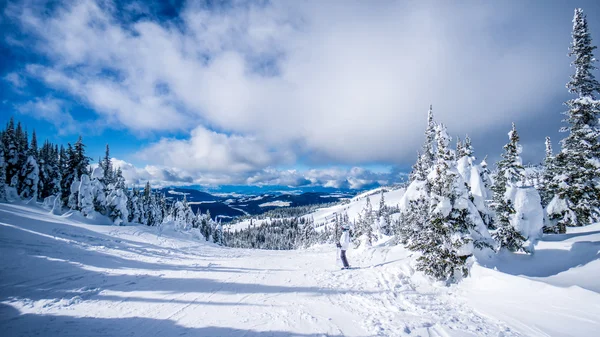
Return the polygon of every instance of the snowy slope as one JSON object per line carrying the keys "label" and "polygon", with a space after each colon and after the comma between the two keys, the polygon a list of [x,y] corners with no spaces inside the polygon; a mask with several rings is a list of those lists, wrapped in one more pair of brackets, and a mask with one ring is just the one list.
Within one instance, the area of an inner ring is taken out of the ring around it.
{"label": "snowy slope", "polygon": [[[54,216],[38,206],[0,203],[0,325],[4,336],[272,336],[596,336],[600,328],[600,300],[597,288],[599,225],[540,242],[535,256],[523,259],[513,256],[487,261],[473,267],[473,276],[456,286],[448,288],[433,283],[412,269],[414,255],[401,247],[380,246],[361,252],[349,251],[350,263],[362,269],[342,271],[336,267],[336,252],[333,246],[320,246],[298,251],[267,251],[224,248],[201,242],[191,234],[146,227],[126,227],[91,225],[83,218]],[[560,268],[547,264],[538,269],[536,265],[557,257]],[[576,285],[566,285],[571,280],[578,280]]]}
{"label": "snowy slope", "polygon": [[[372,205],[374,210],[378,210],[381,197],[381,188],[377,188],[363,193],[352,198],[349,203],[336,205],[328,207],[321,208],[304,216],[306,218],[313,218],[314,222],[317,226],[334,221],[336,214],[340,215],[347,212],[350,221],[356,219],[365,206],[367,201],[367,195]],[[384,199],[387,206],[397,206],[405,192],[405,188],[386,192],[384,192]],[[250,225],[250,220],[247,219],[242,221],[226,225],[225,228],[230,231],[247,229]],[[252,227],[259,226],[266,222],[271,222],[270,218],[265,219],[252,219]]]}
{"label": "snowy slope", "polygon": [[[335,213],[340,214],[347,213],[350,220],[351,221],[355,220],[366,205],[368,196],[372,205],[374,210],[378,210],[381,197],[380,189],[369,191],[353,198],[351,202],[347,204],[336,205],[331,207],[323,208],[319,209],[314,212],[307,215],[306,217],[313,217],[315,224],[329,223],[335,219]],[[402,189],[394,190],[388,192],[384,192],[384,200],[386,205],[391,206],[397,206],[405,193],[405,189],[403,187]]]}

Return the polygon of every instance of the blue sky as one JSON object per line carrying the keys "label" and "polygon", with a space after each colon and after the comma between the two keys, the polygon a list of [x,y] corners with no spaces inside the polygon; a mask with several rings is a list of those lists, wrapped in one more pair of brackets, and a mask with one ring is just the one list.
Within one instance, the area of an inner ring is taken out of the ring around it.
{"label": "blue sky", "polygon": [[567,55],[574,7],[585,9],[595,43],[600,40],[600,4],[596,1],[504,1],[498,2],[462,1],[297,2],[243,1],[182,1],[124,2],[86,0],[82,1],[10,1],[1,3],[0,80],[1,124],[13,115],[42,139],[60,143],[73,142],[81,133],[92,157],[102,156],[106,142],[110,144],[116,164],[122,166],[130,182],[149,180],[159,184],[218,185],[311,185],[357,188],[398,181],[414,162],[416,150],[421,146],[427,108],[432,103],[437,121],[447,124],[451,136],[471,135],[477,157],[498,158],[513,120],[521,134],[525,162],[538,162],[543,155],[544,136],[551,136],[557,149],[564,102],[569,96],[564,86],[572,70]]}

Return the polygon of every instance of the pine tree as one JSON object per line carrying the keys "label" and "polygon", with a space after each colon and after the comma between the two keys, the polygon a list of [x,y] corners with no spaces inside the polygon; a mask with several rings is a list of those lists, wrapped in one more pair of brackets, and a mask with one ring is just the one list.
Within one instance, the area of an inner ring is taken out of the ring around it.
{"label": "pine tree", "polygon": [[474,228],[469,212],[469,205],[468,194],[463,182],[456,169],[456,164],[454,155],[448,147],[450,139],[444,125],[437,125],[436,130],[437,156],[433,172],[428,176],[431,194],[428,213],[429,217],[426,223],[419,233],[410,242],[409,249],[420,251],[424,254],[418,258],[417,269],[440,280],[451,282],[456,281],[463,277],[468,275],[468,266],[467,261],[472,254],[467,248],[473,240],[470,235],[470,230]]}
{"label": "pine tree", "polygon": [[17,122],[17,126],[15,131],[16,147],[16,164],[17,174],[11,177],[10,186],[17,188],[17,193],[21,194],[22,190],[20,189],[23,185],[21,180],[22,176],[20,173],[25,165],[28,159],[28,138],[27,133],[23,129],[20,122]]}
{"label": "pine tree", "polygon": [[223,245],[223,228],[220,222],[215,226],[215,228],[213,236],[213,242],[219,245]]}
{"label": "pine tree", "polygon": [[33,156],[36,161],[38,160],[38,146],[36,134],[35,130],[34,129],[32,133],[32,138],[31,142],[29,146],[28,153],[26,153],[30,156]]}
{"label": "pine tree", "polygon": [[409,182],[418,181],[425,181],[427,176],[428,167],[425,167],[424,155],[423,155],[419,152],[417,152],[417,160],[415,164],[413,165],[411,173],[409,175]]}
{"label": "pine tree", "polygon": [[90,161],[90,158],[85,155],[85,146],[83,143],[82,138],[80,135],[73,148],[73,157],[71,163],[71,169],[75,171],[78,177],[80,177],[88,173],[88,169]]}
{"label": "pine tree", "polygon": [[92,186],[91,181],[88,175],[84,174],[81,177],[79,185],[77,197],[78,197],[78,208],[82,213],[85,216],[91,215],[94,210],[94,200],[92,190]]}
{"label": "pine tree", "polygon": [[94,210],[99,213],[104,215],[108,215],[107,206],[107,195],[106,197],[107,188],[102,182],[104,175],[103,169],[99,166],[92,171],[91,182],[90,181],[92,194]]}
{"label": "pine tree", "polygon": [[7,200],[6,197],[6,190],[5,186],[6,182],[6,165],[4,149],[4,144],[0,144],[0,202],[4,202]]}
{"label": "pine tree", "polygon": [[80,210],[78,201],[79,199],[79,191],[80,179],[75,171],[75,175],[71,184],[69,188],[69,196],[67,200],[67,207],[68,207],[72,210]]}
{"label": "pine tree", "polygon": [[569,56],[576,57],[572,64],[575,68],[575,73],[567,84],[568,91],[577,97],[565,102],[569,109],[566,113],[568,126],[561,129],[569,135],[561,141],[562,148],[553,161],[553,165],[557,172],[551,185],[558,186],[554,199],[549,203],[547,212],[551,221],[558,232],[565,232],[567,226],[583,226],[600,220],[600,150],[598,118],[600,117],[600,103],[596,100],[600,90],[600,85],[591,71],[595,70],[593,52],[596,48],[592,42],[585,15],[579,7],[575,12],[573,22],[572,40]]}
{"label": "pine tree", "polygon": [[39,167],[34,157],[32,156],[28,156],[25,166],[24,165],[22,169],[20,175],[18,191],[20,191],[21,198],[28,199],[32,198],[37,199],[38,195],[39,175]]}
{"label": "pine tree", "polygon": [[545,142],[545,157],[543,165],[543,169],[542,178],[539,185],[539,189],[543,208],[544,206],[545,208],[553,197],[558,186],[553,183],[553,178],[556,174],[553,162],[554,158],[551,141],[550,137],[546,137]]}
{"label": "pine tree", "polygon": [[122,225],[126,223],[129,215],[127,208],[127,197],[122,189],[116,188],[114,184],[111,184],[109,188],[109,194],[107,198],[107,203],[108,215],[115,225]]}
{"label": "pine tree", "polygon": [[474,152],[470,137],[467,135],[466,135],[464,144],[463,148],[464,154],[464,156],[472,157],[474,153]]}
{"label": "pine tree", "polygon": [[434,164],[436,159],[435,150],[435,136],[436,132],[435,130],[436,126],[433,115],[432,106],[431,104],[428,113],[427,121],[427,125],[425,133],[425,142],[423,148],[423,167],[429,171]]}
{"label": "pine tree", "polygon": [[70,185],[73,179],[71,172],[69,170],[68,163],[68,159],[69,155],[72,151],[71,145],[69,143],[66,151],[62,144],[59,151],[58,170],[60,174],[60,190],[62,205],[66,205],[70,194]]}
{"label": "pine tree", "polygon": [[381,217],[382,216],[386,213],[387,209],[385,202],[384,190],[382,188],[380,195],[379,209],[378,209],[377,213],[377,217]]}
{"label": "pine tree", "polygon": [[461,158],[465,156],[466,155],[463,144],[462,143],[459,137],[457,137],[456,146],[456,158]]}
{"label": "pine tree", "polygon": [[20,170],[19,161],[19,156],[17,146],[17,141],[15,128],[14,124],[14,120],[12,117],[9,121],[3,134],[3,140],[5,152],[6,178],[5,183],[13,187],[16,187],[16,180],[13,185],[13,177],[18,176]]}
{"label": "pine tree", "polygon": [[106,185],[110,184],[115,182],[114,173],[114,172],[110,155],[110,151],[109,146],[107,143],[106,146],[105,155],[100,164],[100,165],[104,171],[103,183]]}
{"label": "pine tree", "polygon": [[494,239],[498,242],[500,249],[505,248],[513,252],[521,250],[526,251],[524,247],[524,243],[526,239],[513,225],[510,220],[515,213],[514,207],[511,200],[506,196],[507,188],[517,188],[524,176],[524,170],[520,156],[521,149],[518,143],[519,137],[514,122],[512,128],[508,135],[510,140],[504,147],[505,152],[502,155],[502,160],[498,162],[498,171],[492,189],[494,193],[493,207],[496,214],[495,226],[499,229],[493,234]]}

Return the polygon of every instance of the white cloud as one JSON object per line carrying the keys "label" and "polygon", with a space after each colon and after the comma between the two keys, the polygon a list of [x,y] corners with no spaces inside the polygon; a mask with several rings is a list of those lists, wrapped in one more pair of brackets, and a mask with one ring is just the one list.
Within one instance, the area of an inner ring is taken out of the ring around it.
{"label": "white cloud", "polygon": [[11,72],[4,76],[4,80],[12,84],[17,90],[26,86],[26,81],[23,77],[23,76],[15,72]]}
{"label": "white cloud", "polygon": [[[28,8],[11,7],[11,16],[19,18],[24,28],[42,38],[39,47],[53,62],[48,66],[30,65],[29,73],[82,99],[109,121],[137,131],[160,130],[192,130],[188,140],[163,139],[140,153],[152,164],[175,166],[196,172],[249,172],[291,160],[290,149],[302,154],[310,161],[355,164],[371,162],[401,163],[414,161],[414,150],[421,144],[427,106],[433,102],[437,117],[454,133],[485,132],[494,128],[496,124],[524,118],[544,100],[564,91],[563,84],[569,71],[562,43],[558,48],[546,26],[532,24],[527,11],[514,10],[515,4],[483,3],[461,6],[445,2],[404,3],[400,2],[277,2],[264,5],[245,4],[213,11],[190,3],[182,12],[180,24],[143,20],[127,26],[116,21],[110,6],[101,6],[90,0],[67,4],[54,16],[49,18]],[[507,25],[519,30],[518,43],[501,38]],[[347,183],[355,187],[365,183],[358,178]],[[223,130],[226,134],[211,133],[208,129]]]}
{"label": "white cloud", "polygon": [[269,150],[267,145],[252,137],[223,134],[208,130],[200,125],[192,131],[189,140],[163,139],[141,151],[138,155],[143,160],[163,165],[176,167],[186,170],[205,172],[239,173],[255,171],[275,163],[279,163],[285,160],[283,151],[273,152]]}
{"label": "white cloud", "polygon": [[29,115],[37,119],[45,120],[54,125],[59,134],[71,134],[80,129],[81,124],[76,122],[70,113],[67,106],[64,101],[50,97],[43,98],[38,98],[20,105],[16,108],[20,113]]}
{"label": "white cloud", "polygon": [[307,171],[291,170],[280,170],[272,168],[261,169],[251,173],[246,172],[212,173],[206,173],[198,171],[190,171],[164,166],[150,165],[140,168],[120,159],[112,158],[113,167],[121,169],[127,184],[143,185],[147,180],[155,187],[194,185],[210,186],[221,185],[237,185],[244,184],[256,186],[271,186],[276,185],[294,187],[321,186],[336,188],[363,189],[371,186],[392,184],[398,181],[397,177],[389,173],[375,173],[369,170],[356,167],[349,169],[336,168],[320,169],[312,169]]}

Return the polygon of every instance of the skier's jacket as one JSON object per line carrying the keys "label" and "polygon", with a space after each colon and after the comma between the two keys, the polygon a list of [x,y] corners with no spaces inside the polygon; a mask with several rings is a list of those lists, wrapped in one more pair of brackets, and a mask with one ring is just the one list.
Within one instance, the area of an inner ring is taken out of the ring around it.
{"label": "skier's jacket", "polygon": [[343,231],[342,235],[339,242],[342,250],[347,250],[349,246],[350,242],[350,240],[349,231],[345,230],[347,231]]}

